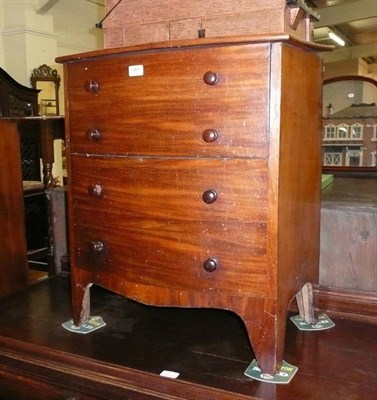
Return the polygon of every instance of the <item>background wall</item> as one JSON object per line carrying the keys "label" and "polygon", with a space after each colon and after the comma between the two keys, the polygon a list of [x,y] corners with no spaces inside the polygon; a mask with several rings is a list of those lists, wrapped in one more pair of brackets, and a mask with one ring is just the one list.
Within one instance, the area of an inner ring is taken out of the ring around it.
{"label": "background wall", "polygon": [[324,78],[327,79],[347,75],[358,75],[367,77],[372,79],[377,80],[377,64],[367,64],[363,59],[359,58],[345,60],[332,62],[326,62],[326,54],[324,54]]}
{"label": "background wall", "polygon": [[15,79],[22,84],[30,86],[29,79],[33,68],[46,64],[61,71],[61,66],[55,63],[55,57],[63,55],[99,49],[103,47],[103,32],[95,27],[95,23],[103,18],[105,11],[103,0],[0,0],[0,66],[4,69]]}
{"label": "background wall", "polygon": [[[45,64],[58,71],[61,78],[61,84],[59,94],[60,114],[64,115],[64,79],[62,65],[55,63],[55,57],[64,55],[89,51],[103,48],[103,34],[102,30],[95,28],[95,24],[104,17],[105,9],[103,0],[0,0],[0,66],[18,82],[31,88],[30,77],[33,69]],[[55,162],[53,168],[53,175],[62,183],[64,173],[62,163],[62,140],[55,140],[54,144],[55,150]]]}

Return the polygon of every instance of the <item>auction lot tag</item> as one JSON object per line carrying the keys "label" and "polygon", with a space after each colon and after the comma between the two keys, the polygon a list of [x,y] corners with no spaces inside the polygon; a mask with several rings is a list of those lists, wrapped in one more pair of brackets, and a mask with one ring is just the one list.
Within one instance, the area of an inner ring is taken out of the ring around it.
{"label": "auction lot tag", "polygon": [[167,370],[163,370],[160,374],[160,376],[168,378],[174,379],[178,378],[179,374],[178,372],[171,371]]}
{"label": "auction lot tag", "polygon": [[130,65],[128,68],[128,73],[129,77],[139,77],[144,75],[144,66],[142,65]]}
{"label": "auction lot tag", "polygon": [[282,366],[279,372],[273,375],[268,374],[264,374],[259,367],[257,361],[254,359],[244,373],[247,376],[253,379],[264,382],[276,384],[288,384],[292,379],[296,372],[297,372],[298,368],[284,361],[283,360]]}
{"label": "auction lot tag", "polygon": [[291,317],[290,318],[291,320],[296,326],[299,330],[308,331],[313,331],[324,330],[329,329],[335,326],[335,323],[325,314],[319,314],[314,324],[310,324],[306,323],[304,319],[299,315]]}
{"label": "auction lot tag", "polygon": [[69,331],[76,333],[85,334],[92,332],[106,325],[106,324],[100,316],[90,316],[88,322],[83,324],[80,326],[75,326],[72,319],[64,323],[62,323],[62,327]]}

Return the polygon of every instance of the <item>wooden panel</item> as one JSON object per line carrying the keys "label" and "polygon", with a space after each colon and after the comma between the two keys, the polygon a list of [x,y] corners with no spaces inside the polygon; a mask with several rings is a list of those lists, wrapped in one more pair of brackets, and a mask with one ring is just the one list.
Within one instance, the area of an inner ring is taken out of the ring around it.
{"label": "wooden panel", "polygon": [[[109,160],[98,158],[80,158],[76,156],[72,161],[72,176],[71,180],[73,201],[72,219],[75,227],[75,245],[77,266],[93,270],[93,280],[103,282],[113,279],[123,279],[126,284],[131,283],[204,291],[233,291],[236,285],[238,294],[264,295],[266,290],[266,241],[267,199],[266,162],[257,160],[180,160],[144,159],[139,160],[116,158]],[[208,257],[216,257],[219,262],[218,269],[210,273],[204,270],[203,263]],[[101,183],[103,192],[102,197],[94,198],[88,195],[88,186]],[[213,204],[206,204],[201,197],[208,190],[215,190],[219,196]],[[90,252],[89,243],[97,240],[103,241],[106,248],[102,253]]]}
{"label": "wooden panel", "polygon": [[[109,58],[98,61],[84,61],[68,66],[68,93],[70,117],[70,150],[74,152],[139,155],[163,155],[176,156],[180,155],[266,157],[269,54],[269,44],[258,44],[251,46],[232,46],[217,48],[197,48],[195,52],[182,50],[168,50],[157,53],[130,54],[119,58]],[[102,140],[88,142],[85,133],[88,128],[96,128],[102,131]],[[214,129],[219,133],[216,142],[206,143],[201,136],[206,129]],[[203,77],[208,70],[218,74],[219,82],[214,86],[204,84]],[[144,75],[140,77],[128,77],[129,65],[144,65]],[[88,93],[84,89],[84,83],[88,80],[99,81],[99,94]]]}
{"label": "wooden panel", "polygon": [[286,287],[298,289],[305,281],[318,284],[319,244],[320,201],[321,164],[321,122],[320,118],[321,90],[321,61],[315,54],[311,54],[302,49],[282,45],[282,78],[281,123],[279,172],[275,177],[279,176],[278,180],[279,188],[278,211],[278,252],[279,256],[278,279],[279,290],[286,291]]}
{"label": "wooden panel", "polygon": [[197,17],[198,18],[186,18],[170,21],[169,28],[170,35],[169,36],[170,40],[193,39],[198,38],[198,31],[203,28],[202,23],[202,19]]}
{"label": "wooden panel", "polygon": [[328,202],[326,207],[322,207],[321,228],[321,252],[320,275],[320,284],[339,288],[374,292],[377,293],[377,270],[376,266],[377,254],[377,208],[371,206],[367,207],[361,204],[338,206],[334,202],[331,206]]}
{"label": "wooden panel", "polygon": [[211,14],[203,16],[202,21],[202,28],[205,29],[205,36],[208,38],[221,37],[233,35],[267,34],[273,32],[284,32],[284,13],[282,9],[275,9],[271,8],[267,9],[263,7],[246,11],[240,9],[231,14],[215,15]]}
{"label": "wooden panel", "polygon": [[24,213],[22,181],[20,151],[20,141],[17,130],[16,124],[8,121],[0,120],[0,214],[0,235],[2,242],[0,248],[0,296],[4,296],[21,290],[27,288],[27,258]]}
{"label": "wooden panel", "polygon": [[[226,0],[209,0],[204,2],[201,0],[192,0],[189,2],[184,2],[177,0],[160,0],[158,3],[152,0],[130,0],[125,4],[120,4],[114,12],[109,16],[106,26],[133,23],[144,23],[160,21],[164,20],[181,19],[195,16],[232,14],[238,12],[251,12],[259,9],[270,10],[279,10],[283,12],[286,4],[285,0],[239,0],[236,2],[230,2]],[[107,9],[112,7],[118,2],[115,0],[106,0],[106,5]]]}
{"label": "wooden panel", "polygon": [[[133,25],[123,26],[123,30],[122,34],[123,42],[120,44],[123,45],[126,43],[129,45],[134,45],[147,42],[158,42],[165,41],[169,40],[169,21],[160,21],[156,22],[143,24],[138,23]],[[112,41],[110,46],[112,48]]]}
{"label": "wooden panel", "polygon": [[[198,36],[198,29],[204,29],[206,38],[222,37],[242,35],[252,35],[264,33],[273,33],[292,32],[299,38],[311,40],[309,31],[313,30],[306,23],[306,13],[300,13],[294,26],[291,26],[291,11],[286,6],[286,0],[270,0],[266,1],[258,0],[240,0],[233,2],[222,0],[193,0],[185,2],[178,0],[164,0],[157,2],[150,0],[132,0],[125,3],[120,3],[109,16],[104,24],[105,47],[114,47],[119,45],[119,39],[123,40],[122,45],[129,45],[155,42],[161,40],[190,39]],[[106,0],[107,11],[117,4],[114,0]],[[114,30],[121,27],[125,30],[118,37],[114,36]],[[178,30],[179,25],[182,29]]]}
{"label": "wooden panel", "polygon": [[113,27],[115,28],[110,28],[106,29],[106,35],[104,35],[104,46],[105,48],[114,47],[119,47],[123,45],[124,41],[123,37],[124,29],[123,27]]}

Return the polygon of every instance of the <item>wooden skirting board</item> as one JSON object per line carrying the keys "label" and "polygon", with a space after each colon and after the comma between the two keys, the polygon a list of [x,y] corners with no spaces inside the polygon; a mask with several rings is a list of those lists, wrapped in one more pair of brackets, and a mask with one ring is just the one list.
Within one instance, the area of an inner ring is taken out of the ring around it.
{"label": "wooden skirting board", "polygon": [[348,319],[374,323],[377,323],[377,293],[350,290],[327,287],[320,287],[318,291],[318,308],[323,311],[331,315]]}

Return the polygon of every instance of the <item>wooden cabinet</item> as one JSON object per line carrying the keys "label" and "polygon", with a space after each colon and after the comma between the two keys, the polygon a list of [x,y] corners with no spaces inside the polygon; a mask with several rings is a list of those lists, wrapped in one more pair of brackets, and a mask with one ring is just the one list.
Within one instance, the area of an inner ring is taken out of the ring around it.
{"label": "wooden cabinet", "polygon": [[[212,307],[234,311],[243,319],[257,359],[264,372],[274,372],[282,362],[287,308],[292,299],[308,283],[318,283],[320,164],[321,59],[310,48],[285,36],[276,36],[171,42],[154,45],[105,50],[57,59],[65,64],[66,77],[70,223],[74,318],[77,324],[87,320],[89,313],[89,286],[94,283],[146,304],[186,307]],[[311,321],[314,317],[310,311],[305,317]]]}
{"label": "wooden cabinet", "polygon": [[28,278],[27,271],[27,255],[25,233],[24,212],[21,165],[20,148],[20,140],[15,122],[0,119],[0,213],[0,236],[2,240],[2,244],[0,247],[0,298],[15,292],[19,292],[27,287]]}

